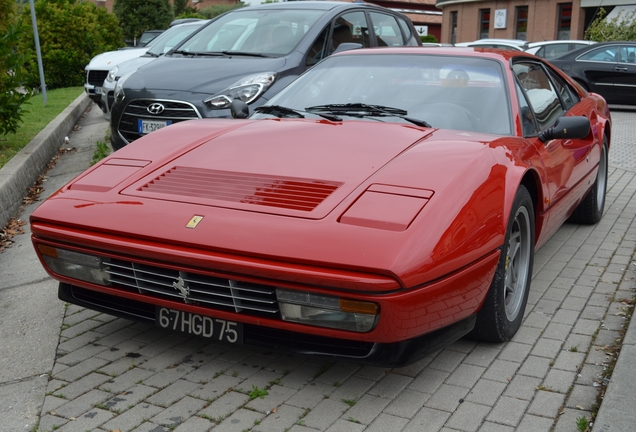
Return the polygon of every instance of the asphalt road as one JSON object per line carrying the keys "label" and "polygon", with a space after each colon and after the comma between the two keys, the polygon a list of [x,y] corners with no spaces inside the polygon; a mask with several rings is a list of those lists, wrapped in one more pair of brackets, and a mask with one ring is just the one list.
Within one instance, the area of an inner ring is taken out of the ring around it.
{"label": "asphalt road", "polygon": [[[605,352],[624,331],[627,299],[634,298],[636,267],[633,257],[636,246],[636,111],[613,110],[614,126],[605,217],[597,226],[564,225],[536,255],[530,299],[523,325],[513,341],[503,344],[486,344],[463,340],[409,367],[391,370],[241,346],[217,345],[201,338],[193,338],[64,304],[56,298],[58,285],[45,274],[32,249],[28,227],[0,257],[0,431],[40,430],[45,431],[246,431],[477,431],[577,431],[577,419],[590,416],[600,389],[609,383],[602,376],[610,358]],[[633,430],[636,385],[632,372],[636,366],[636,332],[632,324],[593,430],[605,432]],[[104,141],[107,127],[98,108],[93,105],[66,147],[74,149],[63,154],[45,177],[43,199],[89,166],[97,141]],[[37,203],[27,206],[19,217],[26,221]]]}

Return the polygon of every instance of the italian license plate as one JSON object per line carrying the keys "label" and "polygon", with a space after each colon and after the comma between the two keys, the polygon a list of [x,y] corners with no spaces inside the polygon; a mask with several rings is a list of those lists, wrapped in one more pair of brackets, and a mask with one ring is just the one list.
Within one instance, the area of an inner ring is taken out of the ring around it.
{"label": "italian license plate", "polygon": [[138,132],[141,134],[146,134],[157,130],[167,126],[171,124],[171,121],[164,121],[146,120],[138,119]]}
{"label": "italian license plate", "polygon": [[241,323],[234,322],[172,309],[157,307],[156,310],[155,323],[160,327],[185,333],[231,343],[242,343],[243,337],[243,328]]}

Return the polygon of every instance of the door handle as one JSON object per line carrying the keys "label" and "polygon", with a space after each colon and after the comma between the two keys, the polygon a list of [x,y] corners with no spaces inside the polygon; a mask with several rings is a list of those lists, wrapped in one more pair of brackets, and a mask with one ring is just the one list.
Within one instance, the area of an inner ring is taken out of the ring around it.
{"label": "door handle", "polygon": [[626,67],[620,67],[616,66],[614,69],[615,71],[626,72],[628,71],[628,68]]}

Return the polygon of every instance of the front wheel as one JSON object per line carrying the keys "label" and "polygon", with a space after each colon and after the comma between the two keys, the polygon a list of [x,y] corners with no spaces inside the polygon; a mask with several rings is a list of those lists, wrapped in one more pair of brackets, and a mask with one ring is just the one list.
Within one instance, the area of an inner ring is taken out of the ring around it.
{"label": "front wheel", "polygon": [[495,342],[502,342],[510,340],[515,334],[521,325],[527,302],[531,280],[534,255],[534,242],[535,222],[533,201],[527,189],[521,184],[515,197],[508,224],[502,251],[494,277],[484,303],[477,315],[475,327],[469,336],[482,341]]}

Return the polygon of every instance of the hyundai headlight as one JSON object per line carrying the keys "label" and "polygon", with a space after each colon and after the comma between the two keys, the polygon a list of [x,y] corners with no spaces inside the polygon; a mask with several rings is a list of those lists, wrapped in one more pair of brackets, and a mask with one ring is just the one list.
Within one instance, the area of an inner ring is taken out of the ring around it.
{"label": "hyundai headlight", "polygon": [[216,95],[202,101],[211,109],[226,109],[230,107],[231,103],[234,99],[239,99],[248,104],[254,101],[269,89],[278,77],[276,72],[266,72],[246,77],[238,81],[228,88]]}
{"label": "hyundai headlight", "polygon": [[349,299],[277,288],[276,292],[281,313],[283,320],[310,325],[359,332],[367,332],[373,329],[377,323],[379,316],[380,306],[376,303]]}
{"label": "hyundai headlight", "polygon": [[51,271],[57,274],[71,278],[105,286],[110,285],[110,276],[106,271],[107,266],[101,257],[51,246],[42,244],[38,244],[38,249],[42,258]]}
{"label": "hyundai headlight", "polygon": [[123,101],[125,98],[125,93],[123,87],[124,84],[127,79],[127,78],[131,76],[133,72],[131,72],[119,78],[115,86],[114,92],[115,100],[119,102]]}

